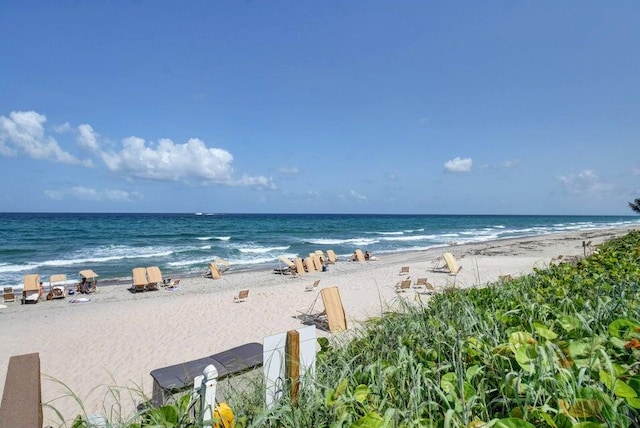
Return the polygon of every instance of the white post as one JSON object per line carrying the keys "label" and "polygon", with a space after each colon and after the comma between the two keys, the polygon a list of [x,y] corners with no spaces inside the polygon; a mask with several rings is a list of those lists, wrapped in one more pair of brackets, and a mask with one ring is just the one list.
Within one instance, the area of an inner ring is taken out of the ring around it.
{"label": "white post", "polygon": [[194,392],[199,392],[200,398],[200,408],[203,422],[211,422],[213,419],[213,411],[215,403],[216,392],[218,373],[216,369],[213,365],[208,365],[203,371],[203,376],[199,376],[194,379]]}

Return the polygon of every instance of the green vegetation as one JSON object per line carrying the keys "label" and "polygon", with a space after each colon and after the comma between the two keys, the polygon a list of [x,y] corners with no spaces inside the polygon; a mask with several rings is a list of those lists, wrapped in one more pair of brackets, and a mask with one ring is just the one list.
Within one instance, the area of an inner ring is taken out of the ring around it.
{"label": "green vegetation", "polygon": [[[274,409],[265,410],[262,405],[263,391],[258,387],[228,400],[235,413],[237,427],[475,427],[492,426],[498,428],[543,426],[558,427],[624,427],[640,425],[640,232],[634,232],[602,246],[596,254],[572,264],[554,265],[527,276],[477,289],[453,290],[436,295],[427,305],[408,303],[404,311],[371,320],[357,332],[357,337],[346,344],[321,342],[314,388],[303,388],[298,404],[294,405],[285,396]],[[169,415],[177,422],[186,407],[183,400],[169,411],[165,408],[143,411],[136,426],[157,426],[157,417]]]}

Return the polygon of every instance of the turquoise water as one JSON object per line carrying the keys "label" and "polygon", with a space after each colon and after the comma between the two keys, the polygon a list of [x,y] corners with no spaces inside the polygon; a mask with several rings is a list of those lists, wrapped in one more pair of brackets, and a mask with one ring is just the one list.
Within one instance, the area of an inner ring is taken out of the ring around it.
{"label": "turquoise water", "polygon": [[372,215],[192,214],[52,214],[0,213],[0,285],[20,285],[24,274],[37,273],[46,282],[49,275],[63,273],[75,281],[80,270],[91,269],[100,275],[101,280],[130,277],[132,267],[158,265],[165,276],[185,276],[200,274],[214,258],[223,258],[232,263],[233,269],[254,269],[277,267],[279,256],[297,257],[319,249],[333,249],[340,256],[350,255],[357,247],[378,254],[426,249],[447,245],[451,242],[465,243],[574,230],[584,230],[640,224],[639,216],[494,216],[422,215]]}

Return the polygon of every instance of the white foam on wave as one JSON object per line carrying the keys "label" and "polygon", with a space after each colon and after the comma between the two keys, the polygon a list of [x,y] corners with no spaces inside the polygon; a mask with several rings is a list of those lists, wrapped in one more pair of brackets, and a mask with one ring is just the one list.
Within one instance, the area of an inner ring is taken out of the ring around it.
{"label": "white foam on wave", "polygon": [[417,241],[432,240],[436,238],[436,236],[434,235],[415,235],[411,236],[405,236],[389,237],[385,237],[381,238],[381,240],[386,241],[397,241],[404,242]]}
{"label": "white foam on wave", "polygon": [[288,250],[291,246],[279,246],[275,247],[242,247],[237,249],[242,253],[257,254],[261,254],[278,251],[279,252]]}
{"label": "white foam on wave", "polygon": [[206,236],[204,237],[196,237],[195,239],[204,241],[213,240],[227,241],[231,239],[231,237],[229,236]]}
{"label": "white foam on wave", "polygon": [[363,238],[335,239],[322,238],[315,239],[307,239],[306,242],[317,245],[323,245],[327,246],[348,244],[355,245],[371,245],[379,242],[379,239]]}

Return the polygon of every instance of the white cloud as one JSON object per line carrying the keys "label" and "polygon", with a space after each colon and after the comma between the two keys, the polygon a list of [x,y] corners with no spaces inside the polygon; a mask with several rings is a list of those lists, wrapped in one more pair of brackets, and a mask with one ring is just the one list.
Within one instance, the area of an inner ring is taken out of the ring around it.
{"label": "white cloud", "polygon": [[351,190],[350,189],[349,195],[350,195],[352,199],[359,200],[367,200],[367,197],[356,192],[357,191]]}
{"label": "white cloud", "polygon": [[267,188],[275,188],[271,178],[261,176],[255,177],[244,175],[239,179],[234,179],[232,166],[233,156],[225,150],[216,148],[208,148],[201,140],[194,138],[183,144],[177,144],[168,139],[161,139],[154,145],[146,143],[144,139],[136,137],[129,137],[122,141],[122,149],[118,152],[102,152],[102,158],[107,168],[114,172],[121,173],[129,176],[148,179],[173,181],[195,179],[210,183]]}
{"label": "white cloud", "polygon": [[296,167],[290,167],[284,166],[277,169],[280,174],[289,175],[295,175],[299,174],[299,169]]}
{"label": "white cloud", "polygon": [[60,200],[69,197],[80,200],[95,201],[108,201],[123,202],[135,200],[137,199],[138,193],[115,189],[107,189],[99,190],[92,188],[81,186],[75,186],[68,189],[54,190],[45,190],[45,195],[52,199]]}
{"label": "white cloud", "polygon": [[520,161],[518,160],[508,160],[503,163],[505,168],[513,168],[519,165]]}
{"label": "white cloud", "polygon": [[56,140],[52,137],[45,135],[44,124],[47,120],[45,116],[32,111],[27,112],[15,111],[10,113],[9,118],[0,115],[0,154],[7,156],[14,156],[23,153],[32,158],[47,160],[74,165],[87,164],[71,154],[61,149]]}
{"label": "white cloud", "polygon": [[471,158],[463,158],[457,157],[444,163],[444,167],[446,171],[451,172],[458,173],[469,172],[472,167],[472,163],[473,163]]}
{"label": "white cloud", "polygon": [[78,136],[77,141],[80,146],[92,150],[99,150],[98,139],[98,134],[94,132],[93,128],[87,124],[83,124],[78,127]]}
{"label": "white cloud", "polygon": [[576,174],[574,173],[558,177],[559,181],[563,184],[566,190],[571,193],[580,194],[589,194],[593,195],[611,191],[613,186],[607,183],[602,182],[595,171],[587,169]]}

